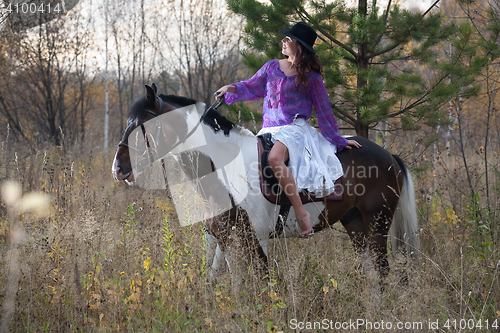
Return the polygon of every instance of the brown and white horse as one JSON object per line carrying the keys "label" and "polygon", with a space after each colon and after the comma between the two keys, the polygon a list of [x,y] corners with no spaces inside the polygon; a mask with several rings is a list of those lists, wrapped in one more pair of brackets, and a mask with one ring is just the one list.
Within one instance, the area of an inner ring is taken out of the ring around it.
{"label": "brown and white horse", "polygon": [[[142,176],[137,174],[140,162],[134,167],[134,160],[160,161],[165,178],[161,186],[170,187],[165,158],[175,155],[175,160],[188,178],[196,182],[196,189],[217,212],[203,218],[207,230],[216,242],[217,246],[212,265],[212,273],[216,272],[224,256],[230,268],[238,263],[238,259],[230,249],[231,233],[238,231],[244,233],[247,245],[252,246],[266,264],[268,240],[279,220],[280,207],[266,200],[262,194],[259,184],[257,137],[248,130],[234,124],[211,108],[201,116],[186,106],[192,105],[201,106],[195,101],[184,97],[157,95],[155,84],[146,87],[146,95],[133,105],[129,113],[128,126],[118,147],[112,167],[113,178],[122,181],[133,182]],[[343,200],[337,201],[308,203],[304,206],[310,213],[315,233],[326,228],[340,220],[348,234],[356,251],[360,254],[368,249],[378,272],[382,278],[388,274],[387,241],[390,236],[394,253],[403,246],[406,254],[415,258],[419,247],[417,219],[412,177],[401,159],[367,139],[356,137],[362,148],[342,151],[337,154],[343,166]],[[280,237],[295,237],[300,231],[292,209],[286,218]],[[143,147],[139,149],[130,143],[132,135],[142,137]],[[160,119],[164,115],[169,115],[168,120],[154,126],[145,126],[156,118]],[[211,147],[221,147],[223,153],[212,154],[210,143],[216,143]],[[179,149],[178,145],[190,140],[189,149]],[[197,127],[203,130],[203,136],[194,134]],[[233,166],[222,171],[230,159]],[[198,140],[207,141],[200,145],[192,144]],[[131,158],[133,151],[139,151],[136,158]],[[160,132],[152,129],[161,127]],[[151,157],[151,149],[156,153]],[[209,178],[210,182],[202,182]]]}

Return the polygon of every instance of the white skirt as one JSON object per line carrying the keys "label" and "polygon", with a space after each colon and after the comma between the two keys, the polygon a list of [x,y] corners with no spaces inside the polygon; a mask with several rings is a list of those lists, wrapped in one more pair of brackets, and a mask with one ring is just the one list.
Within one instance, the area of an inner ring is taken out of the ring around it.
{"label": "white skirt", "polygon": [[288,166],[294,178],[299,191],[307,190],[310,193],[314,193],[316,197],[323,197],[331,194],[334,190],[334,182],[343,175],[342,165],[336,155],[337,150],[335,145],[333,145],[319,132],[314,128],[308,124],[306,120],[299,118],[292,123],[284,126],[262,128],[258,134],[269,133],[273,134],[273,142],[279,141],[287,147],[290,157]]}

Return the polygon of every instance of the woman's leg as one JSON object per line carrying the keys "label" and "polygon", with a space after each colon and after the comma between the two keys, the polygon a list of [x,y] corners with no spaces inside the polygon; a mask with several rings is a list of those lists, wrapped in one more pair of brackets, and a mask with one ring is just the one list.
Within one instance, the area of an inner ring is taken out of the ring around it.
{"label": "woman's leg", "polygon": [[304,209],[293,177],[289,169],[284,163],[289,159],[289,153],[287,147],[279,141],[276,142],[269,154],[269,163],[280,185],[292,204],[298,222],[301,229],[301,235],[307,235],[312,232],[312,228],[310,218],[310,214]]}

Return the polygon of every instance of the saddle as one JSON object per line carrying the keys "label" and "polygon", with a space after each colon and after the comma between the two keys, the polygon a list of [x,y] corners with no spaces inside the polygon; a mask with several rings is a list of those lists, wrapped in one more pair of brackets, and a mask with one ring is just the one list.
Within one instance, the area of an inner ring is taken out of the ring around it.
{"label": "saddle", "polygon": [[[279,184],[269,164],[268,157],[270,151],[274,144],[272,141],[272,136],[270,133],[266,133],[258,136],[259,175],[261,192],[268,201],[274,204],[282,206],[291,206],[291,203]],[[299,193],[303,204],[321,201],[341,201],[343,198],[343,194],[342,177],[335,181],[335,191],[326,197],[317,198],[314,194],[306,191],[302,191]]]}

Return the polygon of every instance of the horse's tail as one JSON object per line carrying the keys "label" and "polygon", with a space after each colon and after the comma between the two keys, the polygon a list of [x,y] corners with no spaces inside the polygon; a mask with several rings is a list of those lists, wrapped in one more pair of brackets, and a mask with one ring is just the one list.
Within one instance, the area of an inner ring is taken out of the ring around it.
{"label": "horse's tail", "polygon": [[404,249],[409,257],[417,261],[419,253],[418,221],[417,219],[415,195],[413,181],[410,173],[402,160],[394,154],[393,157],[397,162],[403,173],[403,183],[398,204],[389,233],[391,237],[391,244],[394,254],[400,249]]}

